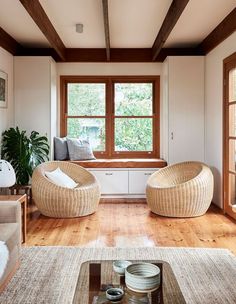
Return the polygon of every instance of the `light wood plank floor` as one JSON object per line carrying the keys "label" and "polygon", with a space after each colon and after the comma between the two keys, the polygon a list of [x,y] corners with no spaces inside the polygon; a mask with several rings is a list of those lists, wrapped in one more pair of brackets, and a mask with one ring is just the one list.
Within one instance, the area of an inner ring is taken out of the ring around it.
{"label": "light wood plank floor", "polygon": [[28,229],[26,246],[31,246],[38,245],[43,246],[54,245],[89,246],[94,247],[109,246],[120,247],[152,246],[199,247],[227,248],[236,254],[236,225],[234,221],[223,215],[219,209],[212,205],[206,215],[201,217],[188,219],[178,219],[161,217],[151,213],[146,204],[142,201],[115,201],[111,200],[100,203],[98,211],[95,214],[81,218],[67,219],[53,219],[41,215],[34,205],[29,207],[28,214]]}

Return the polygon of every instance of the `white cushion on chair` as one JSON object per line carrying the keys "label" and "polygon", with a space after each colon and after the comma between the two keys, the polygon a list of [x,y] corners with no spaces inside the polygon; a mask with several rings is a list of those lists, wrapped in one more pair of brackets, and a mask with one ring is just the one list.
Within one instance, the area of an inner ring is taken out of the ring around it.
{"label": "white cushion on chair", "polygon": [[58,167],[56,170],[49,172],[51,171],[45,171],[45,174],[47,178],[55,184],[62,187],[69,188],[73,189],[74,188],[78,186],[78,184],[71,178],[68,175],[61,171],[62,170]]}

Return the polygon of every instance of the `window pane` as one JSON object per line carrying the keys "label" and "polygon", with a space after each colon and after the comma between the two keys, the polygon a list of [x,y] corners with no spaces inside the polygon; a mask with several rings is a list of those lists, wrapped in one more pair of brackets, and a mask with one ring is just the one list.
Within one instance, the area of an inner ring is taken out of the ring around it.
{"label": "window pane", "polygon": [[152,115],[152,97],[153,99],[152,92],[152,83],[115,83],[115,115],[122,116],[141,116]]}
{"label": "window pane", "polygon": [[68,118],[67,121],[67,135],[68,137],[84,139],[88,139],[94,151],[105,151],[105,119],[101,118],[97,119],[83,118],[84,119],[76,118]]}
{"label": "window pane", "polygon": [[236,165],[235,167],[236,161],[236,141],[234,140],[230,140],[229,143],[229,170],[235,172],[236,170],[235,171]]}
{"label": "window pane", "polygon": [[68,116],[83,116],[87,115],[92,116],[105,116],[105,84],[101,83],[68,83]]}
{"label": "window pane", "polygon": [[115,118],[115,151],[153,151],[152,138],[152,118]]}
{"label": "window pane", "polygon": [[231,70],[230,69],[229,76],[229,102],[231,102],[236,101],[236,68],[235,68]]}
{"label": "window pane", "polygon": [[229,106],[229,136],[236,136],[236,105],[234,104],[233,104]]}
{"label": "window pane", "polygon": [[236,182],[235,175],[231,174],[229,174],[229,185],[228,183],[229,190],[228,188],[229,192],[229,203],[232,205],[236,204]]}

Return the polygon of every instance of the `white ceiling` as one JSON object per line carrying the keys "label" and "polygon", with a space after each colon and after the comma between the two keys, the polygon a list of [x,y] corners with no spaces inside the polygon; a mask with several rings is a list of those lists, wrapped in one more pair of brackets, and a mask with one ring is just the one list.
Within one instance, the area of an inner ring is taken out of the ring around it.
{"label": "white ceiling", "polygon": [[27,47],[49,47],[49,43],[38,27],[27,12],[20,2],[21,1],[15,0],[0,0],[0,26],[9,34],[16,40],[24,46]]}
{"label": "white ceiling", "polygon": [[151,48],[168,10],[172,0],[164,0],[160,1],[154,0],[109,0],[109,15],[110,35],[111,47],[118,48]]}
{"label": "white ceiling", "polygon": [[235,7],[236,5],[236,0],[190,0],[167,40],[164,47],[193,47],[200,43]]}
{"label": "white ceiling", "polygon": [[[104,26],[103,21],[102,0],[39,0],[42,6],[46,12],[49,18],[66,47],[71,48],[105,48]],[[81,35],[75,31],[75,25],[78,23],[84,23],[84,31]]]}
{"label": "white ceiling", "polygon": [[[108,0],[109,10],[110,38],[112,48],[151,48],[159,30],[172,1],[173,0]],[[102,0],[40,0],[41,4],[56,30],[67,48],[105,48],[105,43],[102,4]],[[166,42],[164,47],[189,47],[194,46],[201,42],[236,6],[236,0],[190,0],[181,16]],[[24,46],[29,47],[50,47],[46,39],[20,2],[19,0],[0,0],[0,26],[15,39]],[[76,23],[84,23],[84,32],[81,34],[76,33],[75,28]]]}
{"label": "white ceiling", "polygon": [[[160,1],[154,0],[109,0],[108,4],[110,35],[110,41],[111,47],[118,48],[145,48],[151,47],[164,19],[172,0],[164,0]],[[64,0],[39,0],[59,35],[66,46],[72,48],[100,48],[105,47],[104,26],[103,19],[102,0],[70,0],[69,2]],[[75,28],[76,23],[84,23],[84,30],[83,34],[76,33]]]}

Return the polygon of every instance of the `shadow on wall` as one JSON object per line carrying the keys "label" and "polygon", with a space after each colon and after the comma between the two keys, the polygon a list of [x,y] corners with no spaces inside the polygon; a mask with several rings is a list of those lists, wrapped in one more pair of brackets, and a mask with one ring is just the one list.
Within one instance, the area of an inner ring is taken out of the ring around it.
{"label": "shadow on wall", "polygon": [[222,187],[223,181],[221,172],[215,167],[210,167],[214,176],[214,191],[213,200],[214,204],[223,209],[222,191]]}

